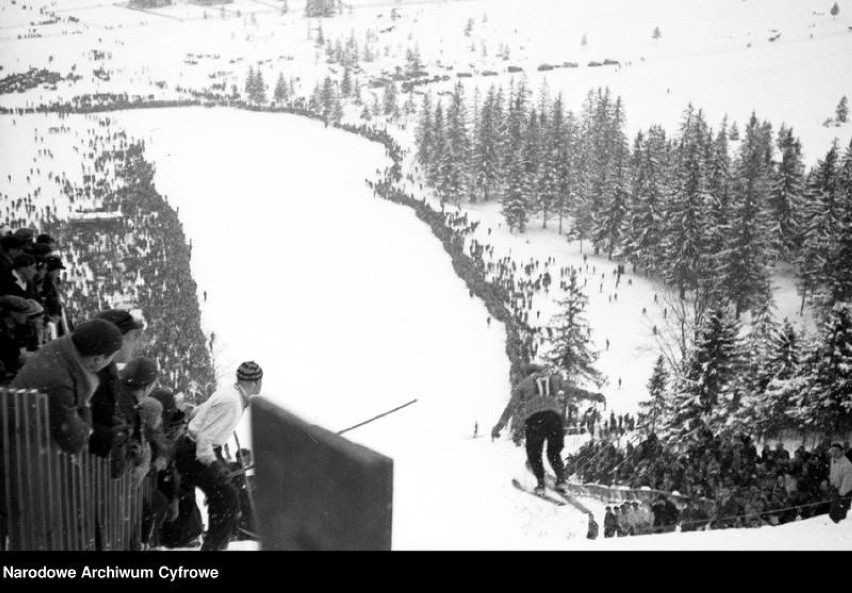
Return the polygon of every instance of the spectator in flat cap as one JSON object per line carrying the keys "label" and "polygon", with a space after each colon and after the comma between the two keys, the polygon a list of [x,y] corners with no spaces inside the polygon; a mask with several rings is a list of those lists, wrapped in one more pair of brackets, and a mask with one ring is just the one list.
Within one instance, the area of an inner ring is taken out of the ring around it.
{"label": "spectator in flat cap", "polygon": [[201,550],[225,550],[237,524],[239,512],[238,492],[228,477],[229,470],[221,451],[222,446],[231,438],[252,398],[261,391],[263,371],[257,363],[250,361],[241,364],[237,370],[236,383],[220,387],[210,398],[197,408],[188,428],[187,434],[178,445],[176,464],[186,485],[197,485],[208,497],[210,524]]}
{"label": "spectator in flat cap", "polygon": [[62,316],[62,300],[59,288],[60,284],[60,271],[66,268],[58,256],[50,256],[44,259],[44,265],[46,273],[40,288],[40,298],[45,310],[46,321],[48,324],[52,323],[57,329],[55,334],[60,335],[58,329],[61,324]]}
{"label": "spectator in flat cap", "polygon": [[58,245],[57,241],[53,237],[48,234],[44,234],[37,235],[35,243],[40,244],[47,245],[50,249],[51,253],[57,249]]}
{"label": "spectator in flat cap", "polygon": [[[152,466],[157,472],[166,468],[173,454],[172,448],[165,436],[162,426],[162,404],[155,399],[149,397],[155,387],[159,372],[156,362],[148,358],[138,357],[130,360],[120,373],[120,379],[130,396],[134,399],[141,421],[141,425],[145,446],[150,444],[151,450],[145,456],[153,460]],[[137,485],[147,475],[149,468],[138,464],[132,471]]]}
{"label": "spectator in flat cap", "polygon": [[31,308],[30,301],[16,296],[7,295],[0,297],[0,362],[3,366],[3,374],[0,378],[0,385],[6,385],[14,376],[25,361],[24,354],[26,347],[25,334],[23,329],[26,325],[28,320],[28,313]]}
{"label": "spectator in flat cap", "polygon": [[0,295],[12,295],[24,298],[34,298],[37,296],[33,283],[37,274],[37,263],[34,257],[25,253],[21,253],[13,258],[11,271],[5,275],[0,280]]}
{"label": "spectator in flat cap", "polygon": [[90,401],[100,381],[97,373],[111,363],[122,345],[122,335],[115,326],[103,320],[96,319],[82,324],[70,334],[48,343],[24,364],[11,384],[12,389],[37,389],[47,394],[52,437],[57,445],[67,453],[78,453],[85,449],[91,429]]}

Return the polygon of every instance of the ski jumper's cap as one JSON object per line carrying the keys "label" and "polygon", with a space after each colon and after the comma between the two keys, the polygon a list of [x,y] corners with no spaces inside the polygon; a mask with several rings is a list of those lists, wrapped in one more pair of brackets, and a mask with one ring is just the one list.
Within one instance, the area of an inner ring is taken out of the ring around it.
{"label": "ski jumper's cap", "polygon": [[98,319],[106,320],[114,325],[120,330],[122,334],[126,334],[133,330],[137,329],[141,330],[145,327],[140,321],[134,318],[130,312],[120,309],[110,309],[99,313],[97,316]]}
{"label": "ski jumper's cap", "polygon": [[155,382],[158,376],[158,370],[156,362],[148,358],[142,357],[138,357],[130,360],[122,371],[120,376],[122,381],[126,386],[134,388],[146,387]]}
{"label": "ski jumper's cap", "polygon": [[243,381],[257,381],[263,378],[263,372],[260,366],[253,361],[242,362],[237,371],[237,379]]}
{"label": "ski jumper's cap", "polygon": [[114,324],[101,319],[94,319],[80,325],[71,333],[71,340],[81,356],[94,356],[98,355],[107,356],[111,355],[119,350],[123,343],[122,334]]}

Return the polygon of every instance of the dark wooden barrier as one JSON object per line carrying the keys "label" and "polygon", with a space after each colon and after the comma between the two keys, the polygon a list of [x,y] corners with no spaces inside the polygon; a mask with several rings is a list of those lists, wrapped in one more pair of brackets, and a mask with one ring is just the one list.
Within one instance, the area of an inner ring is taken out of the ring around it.
{"label": "dark wooden barrier", "polygon": [[46,395],[37,391],[0,388],[0,511],[0,549],[32,551],[45,550],[126,550],[138,547],[142,505],[142,488],[133,489],[128,476],[111,480],[109,461],[86,453],[70,455],[59,450],[51,439]]}
{"label": "dark wooden barrier", "polygon": [[262,550],[390,550],[392,525],[393,460],[319,427],[310,425],[261,397],[252,402],[252,427],[256,477],[255,503],[258,517],[258,532]]}

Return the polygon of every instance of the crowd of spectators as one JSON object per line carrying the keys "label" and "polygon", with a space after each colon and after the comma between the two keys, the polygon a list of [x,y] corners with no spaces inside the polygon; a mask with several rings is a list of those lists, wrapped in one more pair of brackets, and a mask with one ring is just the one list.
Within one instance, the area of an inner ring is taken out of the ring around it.
{"label": "crowd of spectators", "polygon": [[749,436],[721,437],[707,432],[696,442],[681,450],[665,445],[653,434],[635,445],[628,440],[624,447],[618,447],[615,440],[592,439],[566,460],[568,472],[584,483],[628,488],[637,496],[608,512],[609,524],[622,526],[612,532],[626,536],[629,532],[622,517],[640,499],[655,491],[669,503],[664,520],[656,527],[673,529],[679,523],[682,531],[710,528],[751,527],[782,524],[827,513],[837,522],[845,516],[852,490],[852,462],[848,442],[834,443],[824,440],[810,450],[801,445],[791,454],[779,440],[773,449],[767,442],[760,450]]}
{"label": "crowd of spectators", "polygon": [[[203,529],[194,489],[183,488],[174,461],[176,443],[182,436],[195,407],[216,387],[211,358],[201,327],[198,299],[189,269],[191,246],[186,243],[177,214],[153,188],[153,168],[144,160],[142,144],[129,144],[122,131],[114,131],[108,118],[99,121],[100,128],[81,137],[76,150],[84,155],[82,186],[50,171],[51,151],[40,148],[31,176],[46,175],[61,186],[70,206],[89,206],[88,215],[60,220],[55,211],[31,192],[5,204],[5,222],[0,227],[0,386],[39,390],[47,395],[52,440],[60,450],[73,455],[85,453],[108,459],[112,478],[128,476],[143,495],[143,522],[130,546],[191,546]],[[252,533],[251,525],[242,521],[243,532]],[[104,529],[104,517],[95,520]]]}

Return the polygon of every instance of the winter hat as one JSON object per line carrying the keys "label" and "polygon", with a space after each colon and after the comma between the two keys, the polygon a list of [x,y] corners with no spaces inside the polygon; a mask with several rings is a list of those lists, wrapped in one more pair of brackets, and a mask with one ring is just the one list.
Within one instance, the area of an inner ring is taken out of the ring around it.
{"label": "winter hat", "polygon": [[150,397],[160,402],[166,414],[178,411],[177,407],[175,394],[169,390],[161,387],[154,390],[149,396]]}
{"label": "winter hat", "polygon": [[27,253],[22,253],[14,257],[13,262],[13,268],[15,269],[27,267],[37,264],[35,257]]}
{"label": "winter hat", "polygon": [[22,228],[16,230],[13,235],[23,244],[29,243],[33,241],[35,234],[34,230],[30,228]]}
{"label": "winter hat", "polygon": [[25,253],[33,256],[37,262],[43,261],[53,250],[48,245],[40,243],[29,243],[24,248]]}
{"label": "winter hat", "polygon": [[126,334],[133,330],[137,329],[141,330],[145,327],[140,321],[134,318],[130,312],[120,309],[110,309],[98,313],[97,318],[108,321],[114,325],[120,330],[122,334]]}
{"label": "winter hat", "polygon": [[0,246],[5,250],[16,249],[20,249],[24,246],[24,242],[20,238],[10,234],[0,237]]}
{"label": "winter hat", "polygon": [[253,361],[242,362],[237,371],[237,379],[241,381],[257,381],[263,378],[263,372],[260,366]]}
{"label": "winter hat", "polygon": [[57,243],[55,239],[48,234],[43,233],[39,235],[36,239],[36,243],[40,244],[53,245]]}
{"label": "winter hat", "polygon": [[120,377],[125,386],[132,388],[143,388],[152,384],[157,380],[158,374],[158,370],[156,362],[148,358],[142,357],[138,357],[130,360],[121,372]]}
{"label": "winter hat", "polygon": [[51,271],[59,269],[66,269],[60,257],[56,256],[47,256],[44,261],[47,267],[47,271]]}
{"label": "winter hat", "polygon": [[121,333],[116,326],[104,320],[94,319],[80,325],[71,333],[71,339],[75,347],[81,356],[93,356],[97,355],[108,356],[113,354],[121,348],[123,342]]}

